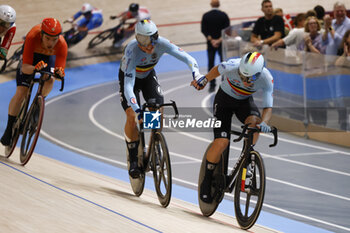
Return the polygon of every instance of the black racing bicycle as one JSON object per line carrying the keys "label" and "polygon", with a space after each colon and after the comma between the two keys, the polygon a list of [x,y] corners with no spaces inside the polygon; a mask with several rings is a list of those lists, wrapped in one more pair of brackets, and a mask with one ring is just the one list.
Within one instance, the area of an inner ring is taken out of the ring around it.
{"label": "black racing bicycle", "polygon": [[[53,76],[62,81],[60,91],[63,91],[64,85],[64,78],[57,77],[54,73],[49,72],[45,71],[36,71],[41,74],[39,78],[34,77],[31,82],[29,88],[28,93],[21,105],[20,111],[13,126],[12,131],[12,137],[10,145],[5,147],[5,155],[8,159],[11,156],[15,148],[20,135],[22,135],[22,138],[20,150],[20,162],[23,166],[28,163],[34,151],[40,132],[43,120],[44,114],[45,100],[42,94],[42,92],[45,81],[49,80]],[[36,94],[31,102],[31,95],[33,87],[35,83],[38,83],[38,88]]]}
{"label": "black racing bicycle", "polygon": [[134,23],[132,23],[120,22],[117,26],[107,29],[101,32],[91,39],[88,44],[88,49],[94,48],[95,47],[103,42],[108,39],[113,39],[113,44],[116,43],[122,39],[123,39],[124,36],[123,29],[120,35],[116,35],[117,31],[122,27],[126,27],[126,25],[130,25]]}
{"label": "black racing bicycle", "polygon": [[[228,172],[229,154],[230,144],[222,154],[220,161],[214,170],[211,191],[213,199],[213,203],[206,203],[201,200],[199,195],[200,191],[200,186],[204,178],[206,166],[206,159],[207,153],[212,144],[209,145],[203,157],[199,175],[198,188],[198,196],[200,209],[203,215],[209,217],[214,213],[222,200],[225,192],[232,193],[234,190],[234,205],[236,218],[238,223],[242,229],[248,229],[252,227],[256,221],[260,213],[263,204],[266,180],[265,169],[262,157],[258,151],[256,151],[252,145],[253,138],[253,134],[261,130],[257,128],[252,128],[247,125],[242,126],[242,131],[232,131],[229,133],[240,136],[232,141],[237,142],[244,138],[244,141],[242,151],[238,159],[231,172]],[[274,138],[274,143],[269,146],[272,147],[277,145],[277,130],[275,127],[271,127]]]}
{"label": "black racing bicycle", "polygon": [[[160,129],[152,129],[150,133],[149,145],[146,152],[146,146],[143,124],[139,124],[139,136],[140,140],[138,158],[138,163],[141,170],[141,174],[139,178],[132,178],[130,175],[129,177],[133,192],[136,196],[140,196],[143,193],[145,181],[145,173],[151,171],[153,172],[153,176],[155,185],[156,192],[160,203],[163,207],[167,207],[169,205],[171,197],[172,185],[171,165],[170,161],[169,152],[165,138]],[[159,104],[149,102],[144,104],[143,103],[142,112],[147,108],[153,111],[159,111],[162,107],[167,106],[173,107],[175,114],[174,118],[178,118],[178,110],[175,102],[171,100],[171,103]],[[129,156],[127,153],[128,169],[130,165],[129,160]]]}

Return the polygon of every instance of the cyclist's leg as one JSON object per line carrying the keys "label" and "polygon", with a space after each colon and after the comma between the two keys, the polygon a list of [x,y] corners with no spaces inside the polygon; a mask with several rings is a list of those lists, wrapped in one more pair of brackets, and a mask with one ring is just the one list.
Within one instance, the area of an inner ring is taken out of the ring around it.
{"label": "cyclist's leg", "polygon": [[161,87],[158,81],[155,70],[153,68],[146,78],[142,80],[142,85],[140,85],[140,90],[141,88],[144,99],[148,102],[151,99],[155,99],[156,103],[159,104],[163,104],[164,102],[164,98]]}
{"label": "cyclist's leg", "polygon": [[[136,115],[132,108],[129,106],[124,94],[124,74],[125,73],[120,70],[119,71],[119,76],[120,96],[121,104],[126,114],[126,121],[124,129],[125,139],[129,156],[130,167],[129,168],[129,175],[134,178],[138,178],[141,173],[141,171],[139,167],[138,166],[138,161],[137,154],[138,156],[139,137],[138,133],[137,124],[135,120]],[[136,80],[135,83],[136,85]]]}
{"label": "cyclist's leg", "polygon": [[10,144],[12,136],[12,127],[20,110],[21,104],[23,101],[28,91],[29,84],[32,77],[33,76],[27,75],[23,75],[23,74],[18,68],[16,75],[16,80],[17,86],[15,94],[12,98],[9,104],[8,111],[8,120],[6,128],[4,133],[0,140],[1,142],[4,146],[8,146]]}
{"label": "cyclist's leg", "polygon": [[[245,124],[249,124],[249,127],[254,127],[261,122],[261,116],[259,110],[254,102],[253,98],[251,95],[249,98],[243,101],[241,101],[241,105],[236,113],[237,118],[243,123]],[[255,145],[258,139],[259,135],[259,133],[255,133],[253,139],[253,145]]]}
{"label": "cyclist's leg", "polygon": [[227,101],[229,96],[223,92],[220,87],[218,92],[215,97],[214,104],[214,115],[216,119],[221,121],[221,128],[214,128],[214,140],[211,147],[209,148],[207,153],[206,168],[204,178],[202,183],[200,187],[200,197],[203,202],[212,203],[211,190],[211,185],[213,173],[217,163],[219,163],[221,155],[227,147],[229,143],[231,124],[231,120],[233,113],[231,106]]}
{"label": "cyclist's leg", "polygon": [[[146,78],[142,80],[142,85],[139,86],[142,91],[143,96],[146,102],[149,102],[149,100],[154,99],[156,103],[160,105],[164,103],[164,98],[163,93],[154,69],[153,68]],[[162,121],[163,123],[163,115],[161,115],[161,127],[159,130],[160,132],[163,126]],[[160,111],[162,114],[163,110],[161,107]],[[153,111],[153,108],[148,110]]]}

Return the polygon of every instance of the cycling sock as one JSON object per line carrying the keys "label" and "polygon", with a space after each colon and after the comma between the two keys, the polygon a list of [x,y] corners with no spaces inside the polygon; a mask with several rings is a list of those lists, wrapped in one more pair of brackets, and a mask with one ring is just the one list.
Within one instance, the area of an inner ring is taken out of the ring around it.
{"label": "cycling sock", "polygon": [[12,127],[16,119],[16,116],[14,116],[8,115],[8,119],[7,126],[3,135],[0,140],[3,145],[9,145],[11,140],[12,134]]}
{"label": "cycling sock", "polygon": [[137,161],[138,149],[139,145],[139,141],[129,142],[126,141],[128,152],[129,150],[129,156],[130,162]]}
{"label": "cycling sock", "polygon": [[9,132],[9,131],[11,132],[12,131],[12,127],[16,119],[16,116],[8,115],[8,119],[7,126],[5,132]]}

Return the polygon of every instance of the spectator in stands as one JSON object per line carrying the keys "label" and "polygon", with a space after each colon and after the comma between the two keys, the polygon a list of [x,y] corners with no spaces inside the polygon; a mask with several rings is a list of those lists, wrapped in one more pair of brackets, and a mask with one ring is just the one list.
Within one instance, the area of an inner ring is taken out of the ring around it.
{"label": "spectator in stands", "polygon": [[265,16],[259,18],[256,22],[253,29],[251,36],[251,41],[255,46],[260,47],[265,44],[270,45],[280,39],[284,37],[285,33],[284,32],[284,23],[282,17],[278,16],[274,14],[273,9],[272,2],[269,0],[263,0],[261,5],[262,7],[261,9]]}
{"label": "spectator in stands", "polygon": [[334,5],[333,11],[334,19],[333,19],[327,14],[324,18],[324,24],[325,30],[323,34],[323,39],[327,46],[326,50],[326,54],[331,55],[336,55],[339,47],[341,43],[343,37],[346,31],[350,29],[350,20],[346,15],[346,9],[344,4],[337,1]]}
{"label": "spectator in stands", "polygon": [[322,28],[324,27],[324,23],[323,19],[325,15],[325,8],[324,10],[323,6],[319,5],[316,5],[313,10],[316,12],[316,16],[317,18],[320,22]]}
{"label": "spectator in stands", "polygon": [[350,30],[347,30],[344,35],[342,41],[342,42],[337,52],[337,55],[340,56],[337,60],[336,59],[335,65],[339,66],[343,66],[347,61],[350,65]]}
{"label": "spectator in stands", "polygon": [[278,16],[282,17],[282,18],[284,22],[285,37],[287,34],[288,36],[288,34],[293,28],[293,21],[290,15],[289,14],[285,14],[283,13],[283,9],[281,8],[277,8],[275,9],[274,10],[274,14]]}
{"label": "spectator in stands", "polygon": [[298,45],[304,40],[305,32],[304,25],[306,17],[306,14],[302,13],[298,13],[300,14],[297,14],[294,21],[294,25],[296,25],[296,27],[292,29],[286,37],[282,38],[275,42],[271,45],[271,48],[277,49],[278,47],[282,47],[287,46],[286,48],[289,50],[297,50],[297,45]]}
{"label": "spectator in stands", "polygon": [[[338,50],[337,55],[340,57],[336,60],[335,65],[338,66],[345,66],[350,67],[350,30],[347,30],[344,35],[339,49]],[[348,124],[347,117],[348,115],[345,103],[341,103],[337,106],[338,108],[338,120],[340,127],[340,129],[345,130],[350,129],[350,124],[348,127],[347,124]],[[341,81],[337,79],[336,82],[336,86],[340,86],[343,88],[348,88],[347,85],[343,85]]]}
{"label": "spectator in stands", "polygon": [[310,17],[308,16],[313,16],[317,17],[317,15],[316,11],[312,9],[313,10],[308,10],[306,13],[306,18]]}
{"label": "spectator in stands", "polygon": [[300,50],[304,50],[308,52],[312,52],[322,54],[324,54],[326,50],[326,45],[323,43],[322,38],[322,34],[320,33],[321,27],[320,23],[315,16],[310,16],[306,19],[305,24],[305,32],[310,33],[304,37],[304,41],[303,41],[298,45],[298,49]]}
{"label": "spectator in stands", "polygon": [[[222,52],[222,42],[221,31],[226,28],[230,26],[230,21],[228,15],[224,12],[218,9],[220,5],[219,0],[211,0],[210,4],[212,9],[204,14],[201,21],[201,31],[205,37],[207,41],[208,68],[208,72],[214,67],[215,63],[215,55],[217,51],[219,55],[221,62],[223,61]],[[210,83],[209,92],[215,92],[216,82],[214,78]]]}

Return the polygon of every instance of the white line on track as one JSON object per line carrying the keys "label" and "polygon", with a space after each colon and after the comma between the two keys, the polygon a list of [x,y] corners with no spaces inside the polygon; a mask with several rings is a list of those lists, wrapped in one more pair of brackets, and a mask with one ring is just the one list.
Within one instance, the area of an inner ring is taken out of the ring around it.
{"label": "white line on track", "polygon": [[[59,140],[53,137],[42,130],[40,131],[43,135],[56,143],[79,153],[85,154],[95,158],[126,167],[126,163],[106,158],[100,155],[86,151],[70,145]],[[112,135],[124,141],[124,136],[113,132],[109,130],[102,125],[98,123],[94,117],[93,112],[99,104],[117,95],[117,93],[113,94],[105,97],[97,102],[90,108],[89,113],[89,117],[92,122],[99,128],[107,133]],[[340,229],[346,230],[350,230],[350,228],[348,228],[334,224],[286,210],[271,205],[265,204],[263,206],[286,213],[295,216],[307,219]],[[329,196],[346,200],[350,200],[350,198],[344,197],[314,189],[309,188],[302,186],[279,180],[273,178],[267,177],[268,180],[273,181],[287,185]],[[328,151],[331,152],[340,153],[350,155],[350,153],[327,148],[319,146],[309,145],[304,143],[292,141],[291,140],[279,138],[280,141],[284,141],[290,143],[301,145]],[[100,85],[92,86],[88,87],[77,90],[47,101],[47,105],[52,103],[62,98],[84,91],[109,84],[110,83],[105,83]],[[300,162],[297,162],[290,160],[266,154],[263,154],[263,156],[294,163],[301,165],[320,169],[319,167]],[[195,136],[184,132],[179,132],[182,134],[192,138],[210,143],[212,141],[207,139]],[[197,159],[181,154],[170,152],[172,154],[179,157],[198,162],[201,162],[201,160]],[[197,184],[173,177],[172,178],[173,180],[185,184],[197,187]],[[185,87],[189,84],[184,84],[179,86],[172,88],[163,93],[164,95]],[[202,105],[211,97],[208,94],[202,101]],[[231,148],[239,151],[242,149],[240,148],[231,146]],[[325,170],[330,172],[334,171],[330,169],[324,168],[320,170]],[[349,176],[349,174],[340,172],[339,174],[345,175]],[[233,197],[232,193],[226,195]],[[174,79],[169,79],[170,82]],[[206,108],[203,109],[206,111]]]}

